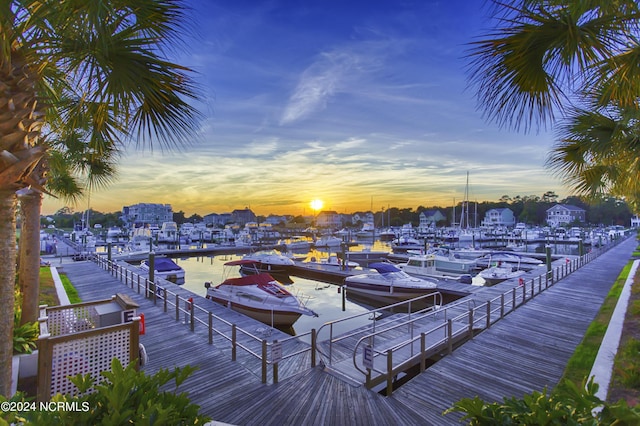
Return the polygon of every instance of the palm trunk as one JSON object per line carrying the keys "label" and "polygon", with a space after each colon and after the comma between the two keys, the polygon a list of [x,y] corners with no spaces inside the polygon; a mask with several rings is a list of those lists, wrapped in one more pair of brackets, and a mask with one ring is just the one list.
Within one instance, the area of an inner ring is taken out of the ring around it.
{"label": "palm trunk", "polygon": [[39,281],[40,259],[40,216],[42,200],[42,194],[36,191],[28,190],[24,194],[20,194],[19,198],[22,215],[18,268],[18,281],[22,294],[22,311],[21,324],[33,322],[37,321],[39,312]]}
{"label": "palm trunk", "polygon": [[15,219],[16,205],[16,196],[15,191],[3,189],[0,193],[0,318],[0,394],[10,398],[12,369],[14,315],[16,260],[16,223]]}

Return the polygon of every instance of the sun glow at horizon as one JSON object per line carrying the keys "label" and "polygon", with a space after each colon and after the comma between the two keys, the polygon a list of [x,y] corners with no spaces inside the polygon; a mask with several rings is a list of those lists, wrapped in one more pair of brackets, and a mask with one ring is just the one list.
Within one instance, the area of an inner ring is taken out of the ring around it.
{"label": "sun glow at horizon", "polygon": [[312,210],[317,211],[321,210],[324,205],[324,203],[322,200],[318,199],[315,199],[310,202],[310,206]]}

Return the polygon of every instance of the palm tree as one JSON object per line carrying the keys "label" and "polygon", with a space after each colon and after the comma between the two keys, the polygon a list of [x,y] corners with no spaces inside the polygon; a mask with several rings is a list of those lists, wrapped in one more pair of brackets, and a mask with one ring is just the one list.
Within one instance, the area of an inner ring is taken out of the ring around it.
{"label": "palm tree", "polygon": [[593,111],[578,109],[572,112],[563,122],[559,129],[559,139],[548,158],[548,164],[561,175],[568,184],[575,188],[577,192],[586,195],[603,197],[608,194],[619,197],[624,197],[629,205],[637,211],[640,206],[640,183],[637,178],[640,174],[640,111],[635,108],[610,107]]}
{"label": "palm tree", "polygon": [[[88,131],[82,152],[90,154],[90,159],[110,158],[129,141],[135,139],[142,147],[157,143],[170,147],[181,144],[196,132],[199,115],[189,101],[197,99],[189,69],[166,60],[168,43],[178,40],[184,31],[185,8],[182,0],[107,0],[98,2],[70,0],[10,0],[0,3],[0,152],[0,297],[0,305],[4,307],[0,315],[0,394],[8,395],[10,390],[13,320],[13,312],[6,306],[13,306],[15,271],[15,227],[16,191],[27,188],[45,192],[46,172],[56,155],[46,155],[55,138],[69,135],[73,129]],[[69,142],[67,155],[78,154]]]}
{"label": "palm tree", "polygon": [[[472,43],[470,53],[470,82],[476,87],[479,103],[487,118],[505,127],[530,129],[557,125],[558,117],[568,120],[563,124],[561,139],[547,164],[579,193],[595,196],[605,189],[630,198],[637,198],[638,168],[628,155],[637,155],[628,142],[623,143],[618,136],[607,139],[594,133],[606,116],[601,112],[625,109],[637,112],[640,95],[640,69],[637,65],[640,52],[639,32],[640,12],[637,2],[630,0],[600,0],[586,1],[556,0],[526,0],[504,1],[495,0],[493,13],[497,21],[496,29],[480,41]],[[568,136],[566,130],[572,128],[578,133],[591,125],[589,137]],[[581,123],[582,129],[575,127],[577,120]]]}

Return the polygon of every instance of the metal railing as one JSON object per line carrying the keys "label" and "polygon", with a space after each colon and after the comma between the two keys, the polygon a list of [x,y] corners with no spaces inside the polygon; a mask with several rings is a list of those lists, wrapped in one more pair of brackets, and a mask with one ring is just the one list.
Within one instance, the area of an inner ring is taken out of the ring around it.
{"label": "metal railing", "polygon": [[[170,290],[170,286],[162,283],[162,278],[153,283],[147,277],[94,253],[90,258],[136,292],[152,300],[154,305],[161,303],[165,313],[174,312],[176,321],[184,318],[191,331],[202,328],[206,329],[209,344],[213,344],[215,339],[224,342],[231,351],[231,360],[236,361],[242,356],[242,361],[249,371],[255,371],[263,383],[269,383],[268,370],[271,365],[272,383],[277,383],[279,379],[279,367],[282,362],[310,353],[310,367],[316,367],[318,353],[322,363],[330,365],[335,361],[334,346],[342,342],[360,335],[352,353],[353,362],[358,370],[363,371],[356,362],[358,350],[369,337],[373,341],[383,333],[377,329],[378,315],[396,307],[416,303],[416,300],[399,303],[326,323],[316,330],[283,339],[267,339],[249,332],[197,305],[192,297],[184,297]],[[402,315],[397,315],[385,324],[385,331],[407,326],[407,337],[396,343],[385,351],[376,351],[375,356],[386,356],[386,370],[370,369],[384,376],[388,382],[387,393],[391,392],[391,380],[405,361],[393,364],[393,354],[419,341],[422,348],[415,353],[423,358],[440,343],[447,342],[447,353],[452,350],[453,341],[460,329],[454,330],[453,323],[466,321],[470,335],[488,328],[495,322],[559,280],[597,257],[620,241],[618,240],[606,246],[597,248],[582,256],[567,261],[528,281],[520,280],[518,285],[495,298],[477,305],[475,300],[467,300],[443,306],[440,292],[424,296],[416,299],[433,299],[428,309]],[[337,334],[338,325],[360,318],[362,323],[364,317],[374,318],[370,325]],[[440,317],[440,322],[428,328],[418,326],[418,321],[429,316]],[[434,334],[442,330],[442,338],[427,345],[426,339],[429,333]],[[465,303],[468,308],[462,313],[451,314],[455,309],[460,310]],[[325,332],[330,335],[323,341],[318,337]],[[370,377],[369,369],[365,369],[365,376]],[[297,370],[291,369],[290,375],[296,374]],[[390,321],[396,321],[396,325],[392,326]],[[425,367],[422,359],[421,368]],[[253,368],[251,362],[257,363]]]}
{"label": "metal railing", "polygon": [[[600,248],[575,258],[567,258],[565,263],[556,266],[529,280],[519,279],[518,285],[492,299],[476,305],[475,299],[458,301],[431,312],[423,312],[392,325],[386,324],[384,328],[372,331],[359,339],[354,346],[352,356],[353,367],[364,376],[365,385],[369,388],[386,381],[386,393],[391,396],[394,378],[409,367],[419,363],[421,373],[426,369],[426,359],[436,354],[450,354],[456,341],[471,338],[476,334],[491,327],[491,325],[565,277],[593,260],[607,250]],[[331,337],[328,364],[332,363],[332,344],[353,336],[354,332],[347,336]],[[407,333],[400,338],[395,337],[399,328],[407,327]],[[467,305],[467,311],[455,314]],[[384,338],[385,334],[390,334],[390,338]],[[323,326],[331,326],[331,322]]]}
{"label": "metal railing", "polygon": [[[195,332],[197,328],[206,330],[209,345],[215,341],[224,343],[218,346],[223,350],[230,350],[231,361],[241,361],[247,369],[261,378],[262,383],[268,383],[270,365],[272,383],[277,383],[279,379],[279,363],[310,353],[310,367],[316,367],[316,357],[313,348],[316,343],[315,330],[282,339],[267,339],[263,336],[258,336],[232,323],[197,304],[192,296],[185,297],[170,289],[174,284],[160,278],[156,282],[150,281],[146,275],[140,274],[122,264],[108,260],[104,256],[96,255],[91,259],[130,288],[153,302],[154,306],[160,305],[164,312],[175,316],[176,321],[184,320],[184,324],[188,326],[191,332]],[[302,343],[304,339],[310,340],[312,344]],[[264,330],[270,334],[271,328]],[[294,368],[290,374],[296,373]]]}

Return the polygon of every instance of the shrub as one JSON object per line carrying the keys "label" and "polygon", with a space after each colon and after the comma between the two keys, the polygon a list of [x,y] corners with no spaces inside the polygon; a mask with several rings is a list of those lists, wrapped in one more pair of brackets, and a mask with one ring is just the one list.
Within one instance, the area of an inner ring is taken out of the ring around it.
{"label": "shrub", "polygon": [[[104,380],[98,384],[88,374],[84,376],[80,375],[70,378],[79,391],[81,396],[55,395],[51,400],[52,405],[74,408],[70,410],[29,410],[22,413],[2,413],[5,420],[19,420],[25,425],[120,425],[131,424],[182,425],[202,425],[211,420],[206,416],[198,414],[199,406],[190,402],[186,393],[178,393],[177,389],[195,369],[189,366],[171,371],[164,369],[149,377],[144,372],[135,370],[135,360],[124,369],[118,359],[114,358],[111,363],[111,371],[101,372]],[[160,388],[173,380],[176,388],[160,392]],[[0,416],[0,426],[4,419]]]}
{"label": "shrub", "polygon": [[549,395],[546,388],[541,392],[535,391],[529,395],[525,395],[523,399],[509,398],[504,398],[502,403],[486,403],[478,397],[461,399],[443,413],[461,412],[465,414],[461,420],[468,420],[471,426],[490,425],[599,425],[624,424],[640,424],[640,407],[629,407],[624,399],[612,405],[602,401],[595,395],[599,386],[594,382],[592,377],[587,384],[583,382],[583,386],[578,386],[570,380],[563,380]]}

